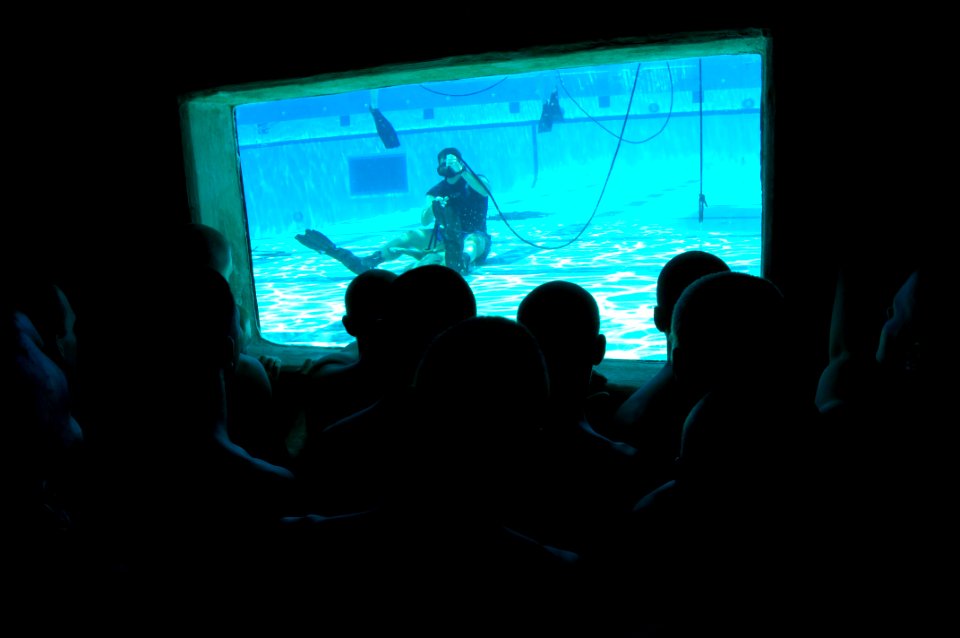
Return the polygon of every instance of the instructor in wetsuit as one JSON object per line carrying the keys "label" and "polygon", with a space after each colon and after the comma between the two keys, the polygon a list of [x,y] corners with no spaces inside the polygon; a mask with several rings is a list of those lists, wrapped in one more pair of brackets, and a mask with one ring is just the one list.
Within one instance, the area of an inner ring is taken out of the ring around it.
{"label": "instructor in wetsuit", "polygon": [[450,147],[441,150],[438,156],[437,172],[444,178],[427,191],[427,203],[421,214],[421,228],[405,232],[387,243],[380,249],[368,257],[360,258],[347,249],[338,247],[322,233],[309,229],[296,237],[303,245],[333,257],[357,274],[404,255],[410,256],[417,260],[413,266],[442,263],[466,275],[485,261],[491,249],[491,239],[486,226],[490,186],[484,177],[473,172],[464,162],[458,149]]}

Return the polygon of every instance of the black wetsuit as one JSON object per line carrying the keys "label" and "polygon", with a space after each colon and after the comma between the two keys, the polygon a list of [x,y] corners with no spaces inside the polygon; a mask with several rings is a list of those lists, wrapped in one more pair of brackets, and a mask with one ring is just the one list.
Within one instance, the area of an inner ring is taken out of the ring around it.
{"label": "black wetsuit", "polygon": [[445,179],[435,185],[427,191],[428,196],[448,198],[445,207],[434,201],[433,208],[434,214],[438,222],[431,242],[431,246],[436,242],[444,242],[448,265],[459,268],[460,260],[463,250],[464,238],[471,233],[482,233],[486,238],[486,248],[483,254],[476,257],[474,266],[483,263],[489,252],[491,243],[487,228],[488,197],[476,191],[468,185],[465,179],[461,178],[452,184]]}

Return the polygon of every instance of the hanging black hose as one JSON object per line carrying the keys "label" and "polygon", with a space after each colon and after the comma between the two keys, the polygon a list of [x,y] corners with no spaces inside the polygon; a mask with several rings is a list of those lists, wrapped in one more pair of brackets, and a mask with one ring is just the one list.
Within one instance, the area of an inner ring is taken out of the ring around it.
{"label": "hanging black hose", "polygon": [[486,87],[472,92],[461,94],[455,94],[437,91],[429,88],[421,84],[418,85],[420,88],[431,93],[447,97],[464,97],[476,95],[486,92],[494,88],[508,79],[510,76],[506,76]]}
{"label": "hanging black hose", "polygon": [[[629,140],[608,129],[581,106],[573,97],[565,85],[558,71],[559,82],[570,101],[589,119],[605,132],[615,137],[624,143],[631,144],[643,144],[649,142],[661,134],[669,123],[671,119],[674,107],[674,85],[672,71],[668,61],[666,65],[670,86],[670,104],[668,112],[662,126],[654,133],[648,137],[638,140]],[[638,64],[637,73],[639,73],[640,68]]]}
{"label": "hanging black hose", "polygon": [[[542,250],[553,250],[563,248],[570,245],[578,240],[590,225],[598,210],[611,176],[615,162],[621,146],[625,141],[624,132],[628,123],[639,77],[640,66],[638,62],[628,104],[619,135],[617,135],[618,141],[601,191],[593,211],[583,226],[572,239],[557,246],[544,246],[528,240],[520,235],[509,223],[491,193],[490,198],[500,217],[512,233],[521,241],[526,244]],[[671,82],[671,113],[672,109],[672,80]],[[654,137],[664,130],[660,129]],[[472,169],[464,164],[472,173]]]}
{"label": "hanging black hose", "polygon": [[704,98],[702,84],[702,59],[698,59],[698,79],[699,101],[699,158],[700,180],[700,190],[698,204],[698,220],[701,225],[704,219],[704,209],[707,205],[705,195],[703,192],[703,106]]}
{"label": "hanging black hose", "polygon": [[[668,62],[666,66],[670,81],[670,107],[662,127],[652,135],[642,140],[628,140],[623,137],[628,123],[636,91],[641,66],[638,62],[627,108],[619,134],[609,130],[589,114],[571,97],[571,101],[590,119],[602,129],[617,138],[618,142],[615,150],[601,191],[593,211],[578,233],[571,240],[556,246],[542,246],[523,237],[512,227],[491,193],[487,193],[498,214],[512,234],[525,244],[544,250],[553,250],[566,247],[578,240],[590,225],[597,212],[612,174],[616,158],[623,143],[640,144],[648,142],[661,134],[665,129],[671,118],[674,107],[674,86],[672,72]],[[420,85],[425,90],[441,95],[460,97],[481,93],[491,89],[507,79],[506,77],[483,89],[470,93],[458,95],[441,93]],[[558,110],[557,91],[551,96]],[[702,206],[706,205],[705,199],[701,193],[701,221],[702,219]],[[560,85],[569,98],[569,92],[560,79]],[[465,169],[476,176],[471,167],[464,162]],[[702,131],[701,133],[701,184],[702,182]],[[537,151],[535,146],[534,151],[536,167]],[[537,179],[536,174],[533,181],[535,186]],[[534,133],[534,144],[536,144],[536,133]],[[701,121],[702,119],[702,102],[701,104]]]}

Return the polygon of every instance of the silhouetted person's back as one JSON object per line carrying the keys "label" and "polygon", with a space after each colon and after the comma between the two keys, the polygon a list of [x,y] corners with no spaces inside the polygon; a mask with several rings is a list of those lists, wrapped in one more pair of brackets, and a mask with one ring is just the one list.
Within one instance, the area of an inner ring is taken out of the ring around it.
{"label": "silhouetted person's back", "polygon": [[678,298],[688,285],[705,275],[731,270],[722,259],[711,253],[698,250],[690,250],[672,257],[663,267],[657,280],[657,303],[653,311],[654,325],[666,336],[666,362],[656,375],[632,393],[619,407],[613,418],[609,435],[632,445],[636,448],[644,476],[643,483],[649,490],[673,477],[674,463],[679,453],[680,436],[685,418],[696,401],[695,397],[684,395],[674,377],[671,334],[672,314]]}
{"label": "silhouetted person's back", "polygon": [[[888,318],[874,338],[874,353],[847,347],[837,350],[821,376],[818,394],[833,444],[831,474],[837,484],[831,493],[835,547],[833,559],[838,568],[836,594],[839,598],[853,586],[863,592],[867,606],[856,605],[851,613],[861,617],[882,608],[888,611],[872,619],[878,626],[925,630],[938,625],[941,589],[923,567],[940,563],[952,552],[957,529],[946,506],[955,496],[955,449],[950,400],[955,382],[945,371],[950,369],[953,349],[943,346],[952,337],[953,306],[950,286],[955,284],[954,275],[939,262],[943,257],[933,253],[904,278],[889,304]],[[865,327],[852,316],[835,315],[834,320],[849,323],[841,328],[857,332]],[[845,292],[857,296],[857,286],[874,286],[877,282],[849,280]]]}
{"label": "silhouetted person's back", "polygon": [[347,332],[356,339],[357,359],[323,358],[314,363],[308,362],[300,371],[282,375],[283,382],[296,384],[303,395],[305,418],[305,438],[316,435],[326,427],[337,421],[371,405],[383,395],[390,382],[389,377],[393,373],[384,333],[384,314],[390,285],[398,276],[390,270],[371,269],[356,276],[348,286],[345,295],[345,312],[342,322]]}
{"label": "silhouetted person's back", "polygon": [[0,516],[5,534],[3,557],[5,577],[17,585],[9,595],[43,592],[43,599],[56,608],[62,596],[73,597],[73,588],[84,582],[84,557],[88,550],[80,541],[74,521],[73,501],[69,499],[72,475],[73,457],[83,445],[83,432],[70,413],[68,382],[64,373],[44,352],[42,339],[28,317],[4,304],[0,320],[0,362],[2,366],[4,391],[3,414],[3,439],[6,452],[0,475],[3,502]]}
{"label": "silhouetted person's back", "polygon": [[227,387],[238,363],[240,330],[237,308],[227,282],[219,273],[205,266],[184,266],[148,274],[145,281],[152,293],[172,302],[176,321],[150,313],[152,297],[144,298],[117,321],[141,321],[139,328],[151,335],[152,358],[124,387],[131,405],[141,409],[127,413],[127,430],[112,445],[113,485],[102,484],[112,490],[113,515],[109,531],[120,547],[132,590],[149,598],[164,593],[159,586],[177,588],[178,600],[195,602],[222,588],[252,586],[244,566],[248,555],[261,541],[263,532],[297,507],[293,475],[287,470],[251,456],[229,439]]}
{"label": "silhouetted person's back", "polygon": [[[286,448],[287,424],[280,419],[280,412],[274,400],[273,380],[262,360],[246,351],[246,334],[241,329],[240,352],[236,368],[229,380],[228,396],[229,412],[229,433],[231,440],[254,456],[285,467],[291,464],[290,456]],[[233,250],[224,233],[208,225],[194,222],[176,226],[170,229],[171,240],[170,251],[186,266],[207,266],[215,270],[230,284],[234,267]],[[247,314],[241,307],[240,313],[243,318]]]}
{"label": "silhouetted person's back", "polygon": [[[406,445],[396,451],[403,461],[396,468],[387,498],[376,509],[356,515],[287,519],[284,531],[294,552],[289,556],[292,579],[305,589],[304,598],[331,605],[323,621],[366,629],[415,630],[433,635],[459,635],[479,630],[500,632],[506,626],[525,633],[577,628],[582,600],[577,589],[576,556],[538,543],[502,525],[501,504],[517,488],[518,469],[523,470],[548,398],[548,377],[537,343],[521,325],[500,317],[465,318],[440,334],[426,350],[416,377],[410,422],[404,424]],[[464,367],[463,362],[478,350],[486,354]]]}
{"label": "silhouetted person's back", "polygon": [[[945,389],[942,376],[937,374],[947,363],[946,356],[932,344],[942,341],[947,330],[950,297],[943,292],[947,277],[931,263],[908,273],[894,295],[888,307],[887,317],[872,341],[873,347],[867,352],[856,352],[841,344],[821,376],[818,391],[818,407],[849,427],[858,425],[855,420],[846,421],[847,414],[853,417],[855,412],[870,412],[863,416],[878,417],[891,410],[889,422],[906,416],[912,411],[919,414],[941,407]],[[865,328],[858,324],[834,329],[853,331]],[[834,323],[850,322],[849,318],[834,315]],[[856,437],[869,432],[850,431]]]}
{"label": "silhouetted person's back", "polygon": [[[1,274],[3,295],[0,307],[0,382],[3,398],[0,419],[3,435],[4,460],[0,467],[1,518],[5,534],[3,561],[5,574],[18,592],[28,597],[41,590],[49,606],[48,613],[57,613],[60,603],[77,595],[77,590],[99,568],[85,521],[87,505],[85,473],[87,450],[86,433],[76,417],[77,341],[74,330],[75,314],[66,296],[45,264],[31,258],[11,266]],[[18,604],[12,599],[8,602],[15,608]]]}
{"label": "silhouetted person's back", "polygon": [[822,484],[813,478],[824,463],[813,446],[820,443],[816,408],[795,379],[792,326],[782,294],[770,281],[746,273],[723,272],[704,276],[688,286],[679,298],[673,313],[673,351],[676,379],[700,398],[684,422],[676,477],[647,494],[605,547],[598,547],[612,582],[628,583],[611,593],[624,601],[645,600],[644,623],[657,630],[682,634],[715,626],[750,635],[767,630],[776,633],[797,626],[795,603],[814,571],[802,571],[821,549],[813,533],[822,513],[811,510]]}
{"label": "silhouetted person's back", "polygon": [[519,518],[529,525],[528,532],[547,542],[577,550],[590,539],[602,534],[609,518],[627,509],[640,496],[635,487],[636,477],[635,450],[630,446],[599,435],[587,420],[586,403],[594,367],[603,360],[607,340],[600,331],[600,314],[596,301],[588,291],[573,282],[555,280],[536,287],[523,298],[518,306],[517,320],[535,336],[544,354],[549,372],[551,386],[549,415],[539,438],[537,455],[530,460],[536,465],[541,490],[532,503],[520,509]]}
{"label": "silhouetted person's back", "polygon": [[[82,425],[77,418],[79,406],[76,398],[78,382],[78,343],[75,328],[77,318],[72,305],[61,287],[42,268],[21,273],[5,289],[8,307],[23,315],[16,321],[20,331],[21,347],[38,348],[42,354],[43,368],[49,369],[49,386],[46,390],[48,397],[61,396],[66,401],[61,407],[74,422],[70,427],[79,441],[85,438]],[[76,454],[72,454],[70,460],[71,467],[62,466],[68,473],[79,471],[83,455],[79,453],[81,446],[75,446]],[[76,477],[64,478],[58,490],[71,490],[76,486],[72,485]],[[40,357],[35,358],[31,354],[26,361],[37,361]]]}
{"label": "silhouetted person's back", "polygon": [[824,571],[810,567],[820,560],[819,538],[811,533],[823,514],[810,506],[817,496],[806,493],[806,478],[823,466],[814,459],[798,460],[799,451],[808,449],[810,418],[777,401],[745,401],[743,395],[728,388],[710,392],[696,404],[686,420],[675,478],[649,493],[636,506],[627,541],[639,552],[623,562],[634,566],[633,578],[642,585],[633,594],[647,605],[645,617],[652,627],[667,627],[677,635],[725,628],[738,635],[767,635],[816,626],[821,608],[801,602],[812,595],[808,589]]}
{"label": "silhouetted person's back", "polygon": [[[416,369],[426,348],[439,333],[458,322],[476,315],[476,301],[472,290],[463,277],[453,269],[440,265],[426,265],[403,272],[389,287],[383,323],[384,336],[389,368],[383,373],[387,381],[381,398],[368,407],[326,427],[322,432],[309,435],[295,465],[298,479],[302,481],[311,511],[324,514],[353,512],[369,508],[382,501],[384,490],[390,486],[396,463],[405,463],[399,450],[403,449],[408,426],[419,417],[410,406],[410,390]],[[463,366],[473,366],[483,353],[472,352],[464,357]]]}

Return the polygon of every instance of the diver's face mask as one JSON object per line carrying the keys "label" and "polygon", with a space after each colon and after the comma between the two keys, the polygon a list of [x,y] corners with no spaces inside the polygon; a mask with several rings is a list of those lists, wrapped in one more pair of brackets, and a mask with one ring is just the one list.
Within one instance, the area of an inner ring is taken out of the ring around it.
{"label": "diver's face mask", "polygon": [[441,176],[447,178],[454,177],[460,173],[452,168],[451,164],[458,161],[456,156],[452,154],[447,154],[445,157],[440,159],[437,169],[437,173]]}

